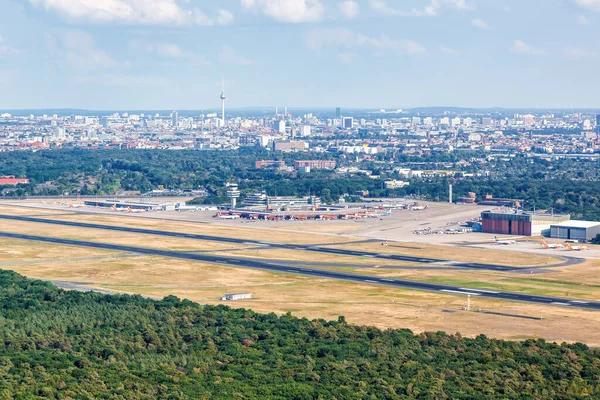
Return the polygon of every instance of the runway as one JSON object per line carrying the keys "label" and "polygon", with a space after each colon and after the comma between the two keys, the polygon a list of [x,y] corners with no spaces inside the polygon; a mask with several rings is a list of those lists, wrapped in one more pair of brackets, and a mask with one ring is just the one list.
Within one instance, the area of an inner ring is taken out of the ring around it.
{"label": "runway", "polygon": [[316,245],[305,245],[278,243],[198,234],[193,234],[147,229],[78,222],[21,216],[0,215],[0,219],[49,224],[85,228],[98,229],[130,233],[147,234],[160,236],[213,241],[226,243],[247,244],[292,250],[297,250],[349,256],[368,257],[376,259],[432,264],[449,263],[453,268],[458,268],[504,272],[516,272],[535,269],[542,269],[565,266],[580,263],[585,260],[573,257],[563,257],[566,261],[558,264],[547,266],[525,266],[517,267],[482,263],[464,262],[459,262],[451,260],[389,254],[323,247]]}
{"label": "runway", "polygon": [[475,289],[428,283],[387,278],[383,278],[333,271],[311,269],[265,262],[251,259],[237,258],[222,256],[128,246],[59,238],[0,232],[0,237],[12,239],[26,240],[63,245],[76,246],[123,252],[134,253],[171,258],[205,262],[236,267],[257,269],[280,273],[285,273],[329,279],[335,279],[359,283],[433,292],[466,296],[471,296],[501,300],[515,301],[592,310],[600,310],[600,302],[578,300],[505,292]]}

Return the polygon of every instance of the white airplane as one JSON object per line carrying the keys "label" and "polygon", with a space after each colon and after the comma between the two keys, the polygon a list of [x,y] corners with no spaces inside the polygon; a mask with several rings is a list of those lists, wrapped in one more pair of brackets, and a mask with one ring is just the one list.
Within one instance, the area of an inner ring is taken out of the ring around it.
{"label": "white airplane", "polygon": [[75,204],[70,203],[68,204],[69,208],[83,208],[84,206],[85,205]]}
{"label": "white airplane", "polygon": [[570,243],[566,242],[565,245],[567,246],[568,250],[573,251],[580,251],[589,250],[588,246],[583,245],[581,246],[571,246]]}
{"label": "white airplane", "polygon": [[551,249],[557,249],[565,247],[561,244],[557,244],[553,243],[549,244],[544,241],[541,242],[543,243],[541,243],[544,248]]}
{"label": "white airplane", "polygon": [[511,245],[516,244],[518,243],[514,240],[498,240],[498,239],[495,235],[495,243],[499,245]]}
{"label": "white airplane", "polygon": [[411,210],[414,211],[420,211],[428,209],[428,205],[424,205],[426,206],[412,207]]}
{"label": "white airplane", "polygon": [[145,211],[142,209],[135,209],[135,210],[130,207],[128,207],[127,210],[128,213],[142,213]]}

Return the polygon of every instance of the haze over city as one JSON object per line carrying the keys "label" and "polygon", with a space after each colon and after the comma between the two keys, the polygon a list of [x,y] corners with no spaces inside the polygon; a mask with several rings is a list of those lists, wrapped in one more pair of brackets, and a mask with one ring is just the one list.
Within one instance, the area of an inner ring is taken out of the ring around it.
{"label": "haze over city", "polygon": [[2,0],[0,18],[0,89],[5,95],[0,100],[0,109],[45,108],[126,109],[218,109],[221,79],[224,74],[229,107],[271,106],[407,108],[425,106],[596,108],[600,81],[589,79],[600,67],[597,41],[600,0],[551,0],[543,2],[506,0],[414,0],[410,1],[358,0],[287,0],[275,2],[263,0],[186,1],[166,0],[139,1],[127,0],[96,1]]}

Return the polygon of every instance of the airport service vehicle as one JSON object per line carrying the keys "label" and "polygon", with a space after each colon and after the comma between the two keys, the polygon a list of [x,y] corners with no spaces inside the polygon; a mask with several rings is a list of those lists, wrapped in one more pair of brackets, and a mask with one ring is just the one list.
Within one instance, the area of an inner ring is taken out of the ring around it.
{"label": "airport service vehicle", "polygon": [[497,236],[496,238],[495,236],[495,243],[499,245],[513,245],[518,243],[514,240],[498,240]]}

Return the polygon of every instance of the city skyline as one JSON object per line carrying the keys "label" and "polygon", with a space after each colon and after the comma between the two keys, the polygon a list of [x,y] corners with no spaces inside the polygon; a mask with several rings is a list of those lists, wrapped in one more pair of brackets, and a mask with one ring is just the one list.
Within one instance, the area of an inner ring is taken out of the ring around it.
{"label": "city skyline", "polygon": [[0,109],[71,108],[105,110],[212,110],[220,107],[221,76],[226,75],[228,109],[261,106],[287,105],[291,108],[405,108],[437,106],[528,108],[600,108],[596,95],[600,85],[593,77],[600,64],[600,50],[594,41],[600,9],[600,0],[550,0],[543,7],[511,0],[488,2],[473,0],[415,0],[402,3],[379,0],[225,0],[216,5],[203,1],[154,0],[150,1],[114,0],[108,2],[31,0],[24,2],[5,0],[0,18],[0,90],[10,95],[0,97]]}

